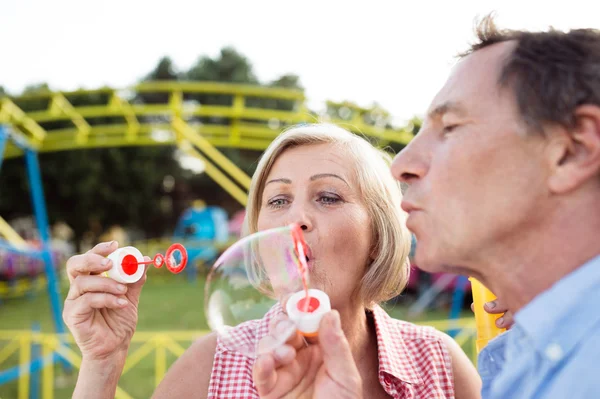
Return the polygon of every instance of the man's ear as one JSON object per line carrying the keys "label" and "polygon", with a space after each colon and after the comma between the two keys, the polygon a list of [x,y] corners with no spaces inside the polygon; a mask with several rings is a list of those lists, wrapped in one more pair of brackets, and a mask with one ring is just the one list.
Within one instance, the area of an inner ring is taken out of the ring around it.
{"label": "man's ear", "polygon": [[559,194],[574,190],[583,185],[590,179],[595,178],[600,179],[600,106],[590,105],[584,105],[577,108],[575,112],[575,126],[570,129],[560,126],[551,127],[548,131],[550,141],[547,148],[547,157],[550,169],[550,173],[548,182],[550,191]]}

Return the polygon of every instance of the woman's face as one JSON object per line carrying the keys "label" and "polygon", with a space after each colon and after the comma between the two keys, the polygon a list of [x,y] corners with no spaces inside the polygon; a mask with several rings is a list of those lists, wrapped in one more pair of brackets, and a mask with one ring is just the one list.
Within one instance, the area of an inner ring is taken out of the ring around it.
{"label": "woman's face", "polygon": [[354,174],[354,162],[337,146],[330,144],[318,144],[295,147],[283,152],[276,160],[266,180],[262,197],[258,221],[258,229],[263,230],[288,225],[295,222],[303,227],[304,236],[309,248],[309,256],[310,286],[325,291],[330,297],[333,307],[338,308],[346,304],[360,282],[371,259],[372,245],[371,222],[365,205],[362,201]]}

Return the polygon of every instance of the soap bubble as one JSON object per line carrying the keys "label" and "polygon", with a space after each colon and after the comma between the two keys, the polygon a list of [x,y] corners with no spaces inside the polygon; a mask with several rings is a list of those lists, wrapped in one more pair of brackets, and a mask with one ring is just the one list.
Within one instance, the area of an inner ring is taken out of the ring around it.
{"label": "soap bubble", "polygon": [[[222,344],[229,349],[254,358],[257,354],[256,343],[234,328],[247,321],[260,319],[279,301],[297,292],[308,289],[309,283],[307,265],[309,250],[304,240],[301,228],[297,224],[287,226],[263,231],[245,237],[226,250],[218,259],[210,271],[206,280],[204,306],[206,318],[210,328],[217,333]],[[274,346],[284,343],[287,338],[294,330],[281,332],[279,341],[273,342]]]}

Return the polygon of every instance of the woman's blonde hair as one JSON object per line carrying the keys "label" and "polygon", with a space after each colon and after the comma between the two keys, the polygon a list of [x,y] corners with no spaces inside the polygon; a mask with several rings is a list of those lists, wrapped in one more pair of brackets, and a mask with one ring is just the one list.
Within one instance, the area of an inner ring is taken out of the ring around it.
{"label": "woman's blonde hair", "polygon": [[400,294],[407,284],[409,273],[409,263],[408,259],[411,243],[410,234],[405,225],[406,216],[400,206],[402,195],[400,185],[392,176],[389,169],[392,158],[389,154],[374,147],[366,140],[336,125],[319,123],[294,126],[284,131],[273,141],[262,155],[251,182],[244,224],[244,234],[251,234],[258,231],[258,218],[261,207],[263,190],[268,176],[276,159],[287,149],[305,145],[332,144],[347,152],[354,162],[355,177],[362,200],[368,210],[372,225],[373,251],[375,258],[362,279],[359,293],[367,306],[386,301]]}

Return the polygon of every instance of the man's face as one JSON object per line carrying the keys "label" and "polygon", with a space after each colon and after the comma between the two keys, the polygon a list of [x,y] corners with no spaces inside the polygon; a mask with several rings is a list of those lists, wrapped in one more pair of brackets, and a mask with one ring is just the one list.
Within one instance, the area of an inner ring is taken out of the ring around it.
{"label": "man's face", "polygon": [[541,214],[543,201],[548,194],[545,184],[546,168],[543,158],[543,137],[534,133],[528,134],[517,108],[515,96],[511,88],[500,88],[497,83],[503,61],[515,44],[507,42],[494,45],[471,54],[458,64],[444,86],[432,102],[421,130],[413,140],[394,160],[391,171],[397,179],[409,183],[402,206],[409,214],[407,225],[417,238],[416,265],[427,271],[460,271],[480,276],[478,267],[491,257],[497,258],[497,251],[506,248],[522,230],[532,228]]}

